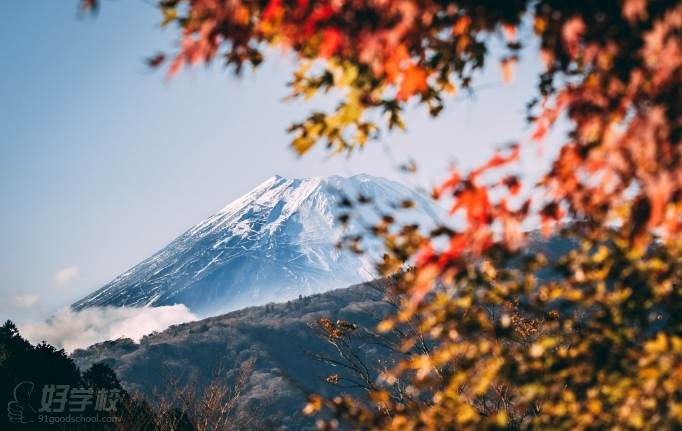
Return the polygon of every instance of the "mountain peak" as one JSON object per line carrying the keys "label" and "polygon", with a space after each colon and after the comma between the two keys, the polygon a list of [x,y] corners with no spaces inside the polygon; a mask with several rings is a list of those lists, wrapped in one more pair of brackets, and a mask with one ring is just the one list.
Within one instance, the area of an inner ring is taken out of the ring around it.
{"label": "mountain peak", "polygon": [[[367,240],[365,245],[368,253],[360,256],[337,249],[336,244],[343,234],[363,234],[366,226],[375,222],[385,213],[393,212],[397,203],[406,198],[415,199],[417,206],[407,213],[416,219],[407,222],[419,222],[437,217],[437,212],[431,202],[399,183],[381,178],[362,174],[349,177],[336,176],[293,179],[275,175],[185,232],[160,251],[131,269],[97,291],[72,306],[77,309],[92,306],[110,305],[119,306],[151,306],[184,303],[197,314],[227,311],[246,306],[290,299],[366,281],[375,277],[374,262],[380,254],[380,242]],[[341,213],[349,210],[339,205],[344,197],[355,199],[360,195],[371,198],[373,204],[355,208],[362,213],[342,231],[337,221]]]}

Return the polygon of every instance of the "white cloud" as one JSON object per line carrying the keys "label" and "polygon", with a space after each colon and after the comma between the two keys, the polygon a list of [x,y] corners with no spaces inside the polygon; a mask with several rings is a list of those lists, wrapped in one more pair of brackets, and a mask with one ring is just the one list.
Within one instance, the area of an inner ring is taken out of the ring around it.
{"label": "white cloud", "polygon": [[40,301],[40,297],[35,294],[19,294],[14,296],[11,300],[13,306],[20,308],[27,308],[35,306]]}
{"label": "white cloud", "polygon": [[54,282],[57,287],[63,287],[70,283],[78,277],[80,273],[80,270],[78,266],[70,266],[57,271],[54,275]]}
{"label": "white cloud", "polygon": [[155,331],[160,331],[172,325],[198,319],[185,305],[178,305],[155,307],[97,307],[87,308],[77,312],[67,307],[59,310],[53,317],[43,322],[28,323],[20,327],[21,333],[33,344],[44,340],[51,344],[70,352],[77,348],[83,348],[98,342],[125,337],[131,338],[138,342],[142,336]]}

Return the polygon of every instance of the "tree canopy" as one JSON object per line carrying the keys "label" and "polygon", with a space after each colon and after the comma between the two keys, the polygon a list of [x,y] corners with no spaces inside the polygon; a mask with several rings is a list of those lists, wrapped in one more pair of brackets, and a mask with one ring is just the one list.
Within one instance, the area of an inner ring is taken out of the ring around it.
{"label": "tree canopy", "polygon": [[[662,0],[537,1],[453,1],[161,0],[162,25],[178,29],[178,50],[149,58],[150,67],[165,67],[170,77],[186,66],[219,61],[238,74],[246,66],[258,66],[274,47],[284,47],[295,54],[300,66],[291,80],[292,97],[307,98],[319,92],[333,92],[339,103],[330,112],[315,112],[290,127],[293,148],[301,155],[320,142],[336,152],[350,152],[371,142],[387,129],[404,127],[402,115],[411,102],[425,107],[428,114],[437,117],[454,92],[472,90],[479,71],[490,61],[491,44],[497,39],[504,41],[503,70],[507,79],[524,46],[537,39],[544,69],[538,76],[537,96],[526,102],[532,140],[541,142],[558,118],[566,118],[570,128],[551,167],[538,184],[527,184],[517,166],[518,144],[492,155],[487,163],[466,173],[455,171],[434,190],[435,195],[450,202],[452,215],[461,215],[465,222],[461,229],[440,228],[424,236],[411,226],[395,226],[389,217],[372,231],[384,238],[388,249],[379,269],[391,274],[412,258],[416,268],[403,274],[399,285],[406,298],[399,314],[381,325],[386,331],[401,320],[418,319],[421,331],[437,345],[431,354],[416,354],[383,377],[387,388],[400,379],[409,381],[409,390],[397,398],[378,388],[369,404],[348,398],[311,400],[307,413],[329,406],[337,419],[321,422],[321,427],[337,427],[340,419],[370,429],[593,428],[633,428],[670,429],[682,426],[682,326],[680,295],[682,164],[682,3]],[[543,250],[542,241],[523,231],[524,223],[537,219],[544,233],[567,242],[561,253]],[[95,0],[84,1],[86,10],[96,6]],[[436,246],[438,238],[446,238],[447,247]]]}

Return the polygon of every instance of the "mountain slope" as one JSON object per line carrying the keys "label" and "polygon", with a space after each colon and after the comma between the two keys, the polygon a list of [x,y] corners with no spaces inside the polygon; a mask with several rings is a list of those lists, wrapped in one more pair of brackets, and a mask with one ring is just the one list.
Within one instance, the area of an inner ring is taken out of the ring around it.
{"label": "mountain slope", "polygon": [[[71,356],[82,370],[98,362],[105,362],[113,368],[127,389],[139,390],[149,396],[155,396],[169,389],[169,381],[177,378],[181,385],[191,381],[202,387],[210,381],[217,369],[221,369],[232,375],[247,361],[255,359],[253,372],[249,377],[239,402],[238,412],[267,419],[272,430],[315,430],[314,418],[304,417],[301,412],[308,391],[331,396],[348,392],[362,397],[362,390],[331,385],[324,381],[324,377],[333,373],[347,374],[343,369],[331,367],[315,359],[312,355],[320,354],[339,359],[338,354],[330,344],[317,335],[312,326],[322,316],[334,321],[339,319],[360,324],[358,331],[375,328],[381,319],[393,310],[383,298],[386,281],[379,280],[372,282],[302,298],[285,303],[250,308],[194,322],[173,326],[162,332],[145,336],[138,345],[129,339],[102,342],[83,350],[76,350]],[[393,356],[378,343],[359,342],[358,355],[367,364],[376,363],[377,358],[387,359]]]}
{"label": "mountain slope", "polygon": [[[278,176],[272,177],[248,193],[185,232],[163,249],[92,294],[73,304],[75,310],[93,306],[132,306],[185,304],[194,312],[207,314],[222,312],[273,301],[280,301],[346,286],[375,278],[373,260],[380,255],[380,245],[366,238],[363,245],[369,252],[362,256],[337,249],[336,244],[341,234],[360,234],[384,213],[393,213],[394,206],[406,198],[416,202],[415,208],[401,211],[401,221],[431,224],[440,217],[439,210],[428,200],[399,183],[366,175],[357,175],[349,178],[335,176],[323,178],[289,179]],[[360,196],[371,198],[371,203],[357,206],[346,231],[339,230],[338,216],[349,210],[340,206],[346,197],[355,200]]]}

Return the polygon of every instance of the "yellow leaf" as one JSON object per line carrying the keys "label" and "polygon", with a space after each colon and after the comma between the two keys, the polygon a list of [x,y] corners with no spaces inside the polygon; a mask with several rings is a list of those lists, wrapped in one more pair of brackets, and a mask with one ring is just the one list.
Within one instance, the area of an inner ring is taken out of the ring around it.
{"label": "yellow leaf", "polygon": [[322,406],[322,399],[320,396],[316,395],[312,395],[309,399],[308,403],[305,406],[303,410],[304,415],[310,415],[318,411],[319,411]]}
{"label": "yellow leaf", "polygon": [[495,421],[496,425],[500,427],[504,427],[507,425],[508,417],[506,410],[499,410],[495,416]]}
{"label": "yellow leaf", "polygon": [[166,8],[162,9],[163,19],[161,23],[161,27],[165,27],[166,26],[172,22],[177,18],[177,13],[176,9],[172,8]]}
{"label": "yellow leaf", "polygon": [[384,333],[389,331],[394,328],[395,322],[392,320],[387,319],[382,321],[378,324],[377,329],[380,332]]}
{"label": "yellow leaf", "polygon": [[606,247],[602,245],[603,246],[600,246],[597,252],[592,256],[592,260],[596,263],[602,263],[609,255],[609,249]]}
{"label": "yellow leaf", "polygon": [[542,33],[546,30],[547,26],[547,22],[544,18],[540,17],[536,17],[534,23],[534,29],[536,33]]}
{"label": "yellow leaf", "polygon": [[588,403],[588,410],[592,413],[596,415],[601,413],[602,411],[602,403],[598,400],[590,400]]}
{"label": "yellow leaf", "polygon": [[635,428],[642,428],[645,424],[644,420],[642,416],[639,412],[634,412],[628,416],[628,420],[629,424],[633,426]]}
{"label": "yellow leaf", "polygon": [[463,404],[459,406],[456,415],[456,419],[458,423],[465,423],[473,421],[477,417],[476,413],[472,407],[467,404]]}
{"label": "yellow leaf", "polygon": [[668,341],[667,336],[663,332],[659,332],[655,340],[649,341],[645,344],[644,348],[646,352],[651,353],[662,353],[668,351]]}
{"label": "yellow leaf", "polygon": [[297,137],[292,143],[293,149],[299,154],[297,155],[302,155],[306,153],[314,144],[313,140],[307,137]]}

